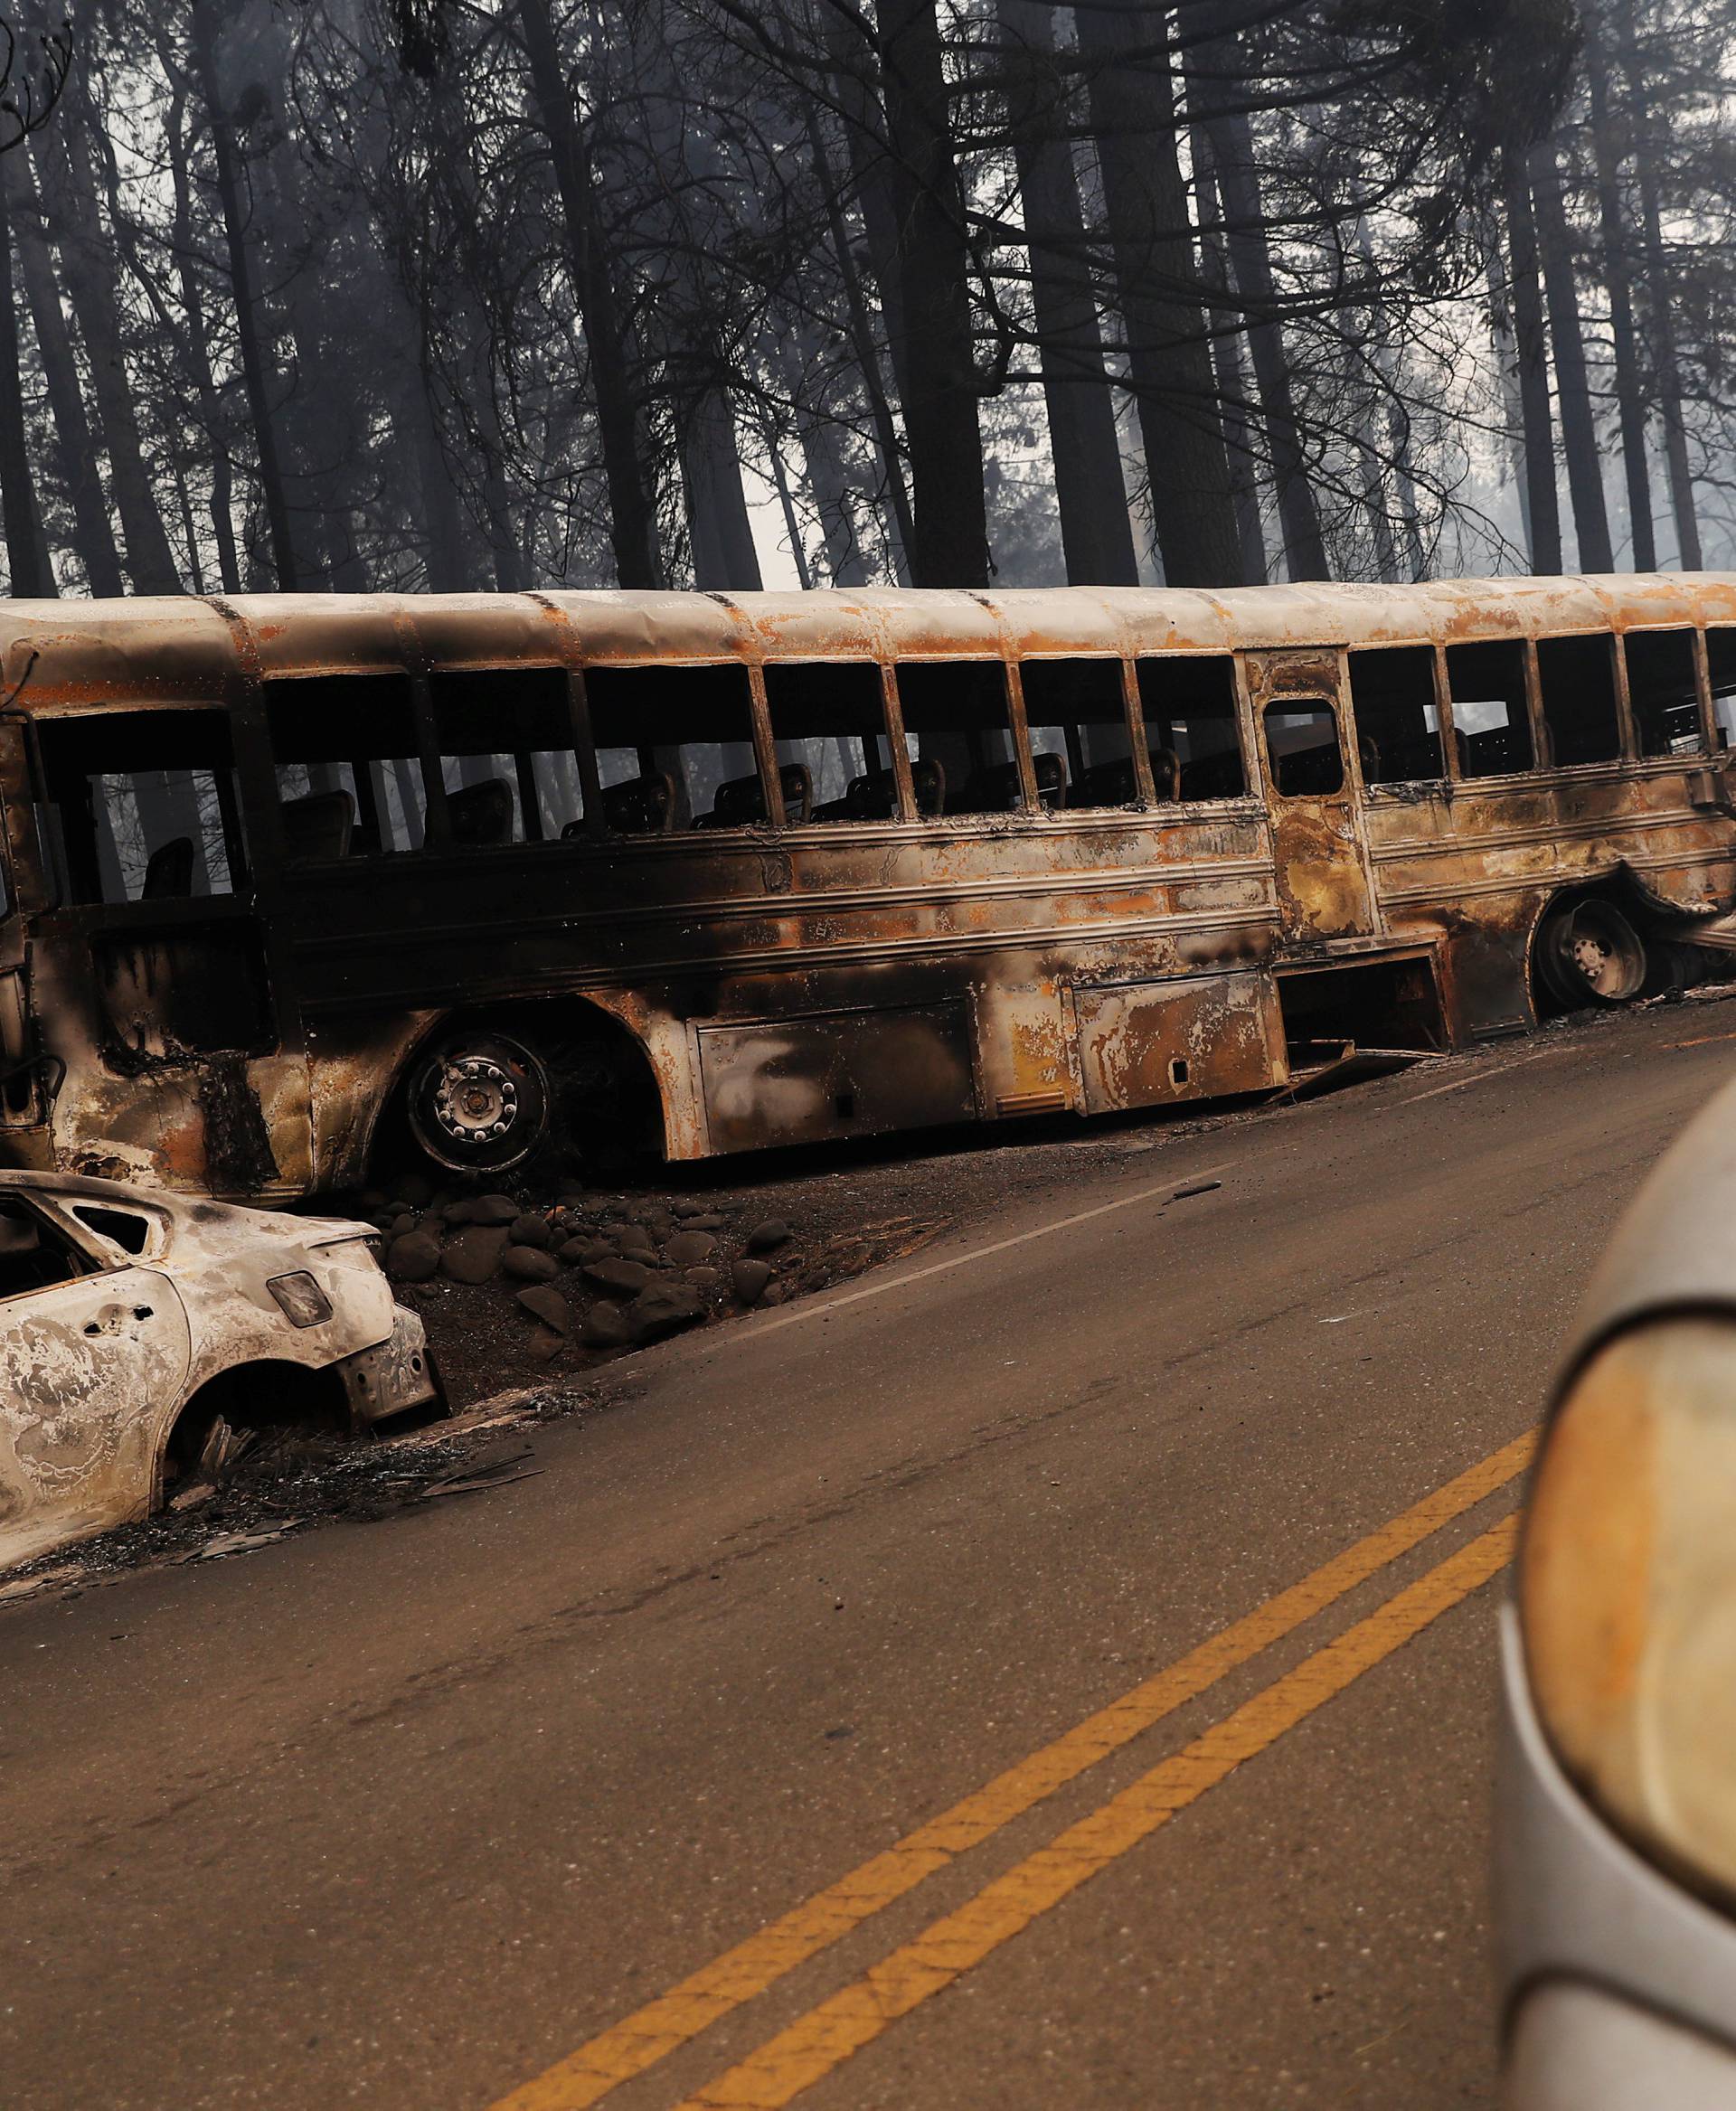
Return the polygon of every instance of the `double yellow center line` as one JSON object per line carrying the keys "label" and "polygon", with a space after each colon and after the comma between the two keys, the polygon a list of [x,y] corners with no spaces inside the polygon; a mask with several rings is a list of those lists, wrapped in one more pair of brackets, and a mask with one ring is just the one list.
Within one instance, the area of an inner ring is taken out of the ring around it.
{"label": "double yellow center line", "polygon": [[[1515,1478],[1527,1465],[1535,1438],[1530,1433],[1498,1449],[1273,1598],[603,2032],[495,2105],[491,2111],[580,2111],[668,2056],[1294,1630]],[[782,2106],[1022,1929],[1491,1578],[1510,1557],[1514,1526],[1511,1519],[1481,1535],[1122,1792],[689,2098],[684,2108]]]}

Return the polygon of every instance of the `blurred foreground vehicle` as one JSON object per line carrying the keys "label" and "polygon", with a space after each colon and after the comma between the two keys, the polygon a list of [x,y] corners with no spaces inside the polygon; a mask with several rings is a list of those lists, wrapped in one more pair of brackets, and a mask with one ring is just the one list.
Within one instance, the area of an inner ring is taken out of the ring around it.
{"label": "blurred foreground vehicle", "polygon": [[444,1401],[419,1316],[398,1306],[374,1256],[372,1227],[347,1220],[288,1217],[79,1177],[0,1173],[0,1569],[155,1510],[177,1488],[218,1473],[254,1431],[282,1427],[354,1433],[439,1410]]}
{"label": "blurred foreground vehicle", "polygon": [[1592,1285],[1544,1435],[1522,1543],[1517,1605],[1504,1615],[1504,1735],[1496,1842],[1506,2102],[1516,2111],[1691,2111],[1736,2106],[1736,1086],[1724,1090],[1663,1160],[1625,1219]]}

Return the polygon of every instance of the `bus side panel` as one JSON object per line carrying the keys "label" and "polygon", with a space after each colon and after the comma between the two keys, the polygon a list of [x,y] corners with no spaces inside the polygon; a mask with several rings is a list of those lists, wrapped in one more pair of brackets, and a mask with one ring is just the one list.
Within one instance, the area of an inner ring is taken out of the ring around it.
{"label": "bus side panel", "polygon": [[929,1007],[908,1007],[795,1017],[751,1024],[701,1027],[698,1035],[703,1087],[712,1149],[722,1152],[942,1125],[973,1119],[977,1113],[968,1007],[960,1001]]}
{"label": "bus side panel", "polygon": [[1266,973],[1243,973],[1074,988],[1086,1111],[1095,1113],[1254,1091],[1286,1080],[1284,1038],[1275,982]]}

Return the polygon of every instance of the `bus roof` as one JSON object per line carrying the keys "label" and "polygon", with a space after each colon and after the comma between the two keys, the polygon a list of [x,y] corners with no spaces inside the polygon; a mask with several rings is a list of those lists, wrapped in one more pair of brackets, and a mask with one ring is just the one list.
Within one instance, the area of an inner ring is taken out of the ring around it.
{"label": "bus roof", "polygon": [[1450,580],[1410,585],[1302,584],[1205,591],[1198,589],[834,589],[717,594],[693,591],[347,596],[318,594],[12,601],[0,639],[0,674],[19,708],[66,711],[154,702],[168,706],[222,701],[250,670],[269,678],[402,669],[407,664],[455,667],[746,659],[1065,655],[1453,642],[1698,622],[1736,623],[1736,573],[1659,573]]}

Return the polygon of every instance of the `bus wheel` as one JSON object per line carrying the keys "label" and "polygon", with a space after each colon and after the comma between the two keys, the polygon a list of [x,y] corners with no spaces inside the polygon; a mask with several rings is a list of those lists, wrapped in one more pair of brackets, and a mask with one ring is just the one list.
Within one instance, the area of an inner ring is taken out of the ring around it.
{"label": "bus wheel", "polygon": [[1646,979],[1647,961],[1644,943],[1628,921],[1609,903],[1593,899],[1559,909],[1547,916],[1537,938],[1537,957],[1542,977],[1551,994],[1564,1006],[1623,1004],[1637,994]]}
{"label": "bus wheel", "polygon": [[420,1060],[409,1082],[408,1112],[410,1129],[421,1149],[440,1164],[458,1172],[499,1172],[522,1163],[544,1139],[548,1126],[550,1095],[547,1076],[538,1057],[522,1044],[498,1032],[461,1033],[439,1044]]}

